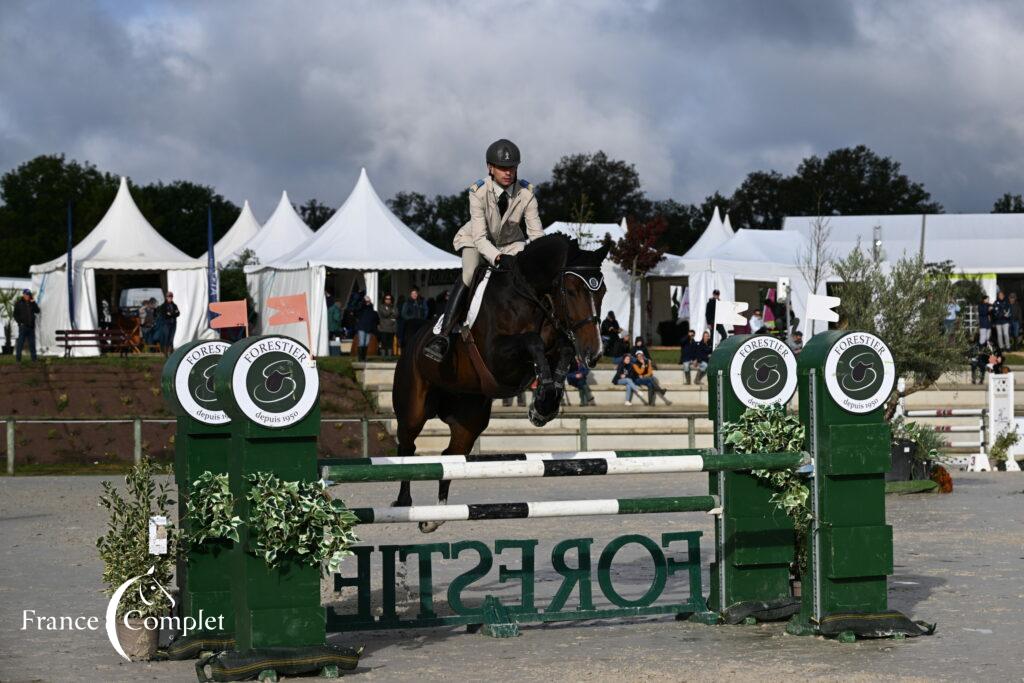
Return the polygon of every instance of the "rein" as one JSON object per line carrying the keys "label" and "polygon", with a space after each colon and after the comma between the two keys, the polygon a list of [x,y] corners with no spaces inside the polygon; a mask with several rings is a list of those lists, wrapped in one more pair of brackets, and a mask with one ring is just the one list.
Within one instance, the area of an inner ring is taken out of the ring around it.
{"label": "rein", "polygon": [[[591,315],[578,320],[570,320],[566,323],[555,313],[556,303],[549,293],[542,299],[538,297],[532,286],[523,280],[517,268],[512,272],[513,288],[537,307],[556,330],[571,343],[577,356],[582,357],[576,333],[581,328],[589,324],[599,325],[600,321],[593,298],[593,292],[598,290],[603,283],[599,266],[562,267],[559,272],[559,285],[558,292],[563,309],[568,311],[568,293],[565,283],[566,276],[570,275],[580,278],[588,289],[591,305]],[[580,273],[597,273],[588,278]]]}

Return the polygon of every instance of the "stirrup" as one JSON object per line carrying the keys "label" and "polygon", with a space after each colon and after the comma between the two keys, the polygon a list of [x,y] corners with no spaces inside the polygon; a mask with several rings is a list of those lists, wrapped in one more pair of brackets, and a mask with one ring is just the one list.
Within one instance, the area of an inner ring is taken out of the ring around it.
{"label": "stirrup", "polygon": [[448,352],[450,344],[450,340],[446,337],[442,335],[437,335],[427,343],[423,349],[424,356],[430,360],[438,363],[442,362]]}

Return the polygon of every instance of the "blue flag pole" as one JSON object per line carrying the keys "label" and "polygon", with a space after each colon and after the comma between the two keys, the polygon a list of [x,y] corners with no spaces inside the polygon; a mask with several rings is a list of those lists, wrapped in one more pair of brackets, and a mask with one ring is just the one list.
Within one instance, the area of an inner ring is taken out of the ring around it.
{"label": "blue flag pole", "polygon": [[[212,207],[208,206],[208,223],[207,230],[208,252],[208,303],[214,303],[218,301],[218,276],[214,251],[213,229],[212,222]],[[213,320],[214,315],[208,306],[207,314],[208,322]]]}
{"label": "blue flag pole", "polygon": [[67,213],[67,256],[66,269],[68,293],[69,317],[71,329],[77,329],[74,302],[73,277],[73,225],[72,204],[69,199]]}

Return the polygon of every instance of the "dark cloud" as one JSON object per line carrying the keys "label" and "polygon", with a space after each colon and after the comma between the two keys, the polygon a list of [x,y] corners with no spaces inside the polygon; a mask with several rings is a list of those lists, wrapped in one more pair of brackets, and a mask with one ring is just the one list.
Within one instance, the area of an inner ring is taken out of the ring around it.
{"label": "dark cloud", "polygon": [[542,181],[560,155],[599,149],[636,163],[649,193],[693,202],[718,189],[728,193],[751,170],[773,168],[790,173],[803,156],[861,142],[898,160],[950,210],[986,210],[1002,191],[1024,192],[1024,163],[1017,152],[1024,136],[1024,95],[1018,87],[1024,5],[995,2],[646,2],[532,2],[508,6],[489,2],[123,3],[18,3],[0,2],[0,170],[42,153],[62,152],[143,181],[187,178],[214,185],[237,203],[248,197],[264,219],[284,188],[298,201],[313,196],[338,204],[364,165],[384,197],[402,189],[452,193],[480,176],[485,145],[500,135],[517,139],[524,151],[524,176]]}

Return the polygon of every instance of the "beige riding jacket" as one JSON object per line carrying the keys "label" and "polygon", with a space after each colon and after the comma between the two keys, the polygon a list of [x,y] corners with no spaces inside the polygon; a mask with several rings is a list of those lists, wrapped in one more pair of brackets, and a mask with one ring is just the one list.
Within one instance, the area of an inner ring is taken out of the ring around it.
{"label": "beige riding jacket", "polygon": [[532,240],[544,235],[532,184],[524,180],[519,180],[510,188],[512,195],[504,216],[499,215],[494,181],[489,177],[478,181],[469,187],[470,220],[456,234],[453,244],[456,251],[466,247],[474,247],[492,265],[499,254],[515,254],[522,250],[527,240]]}

